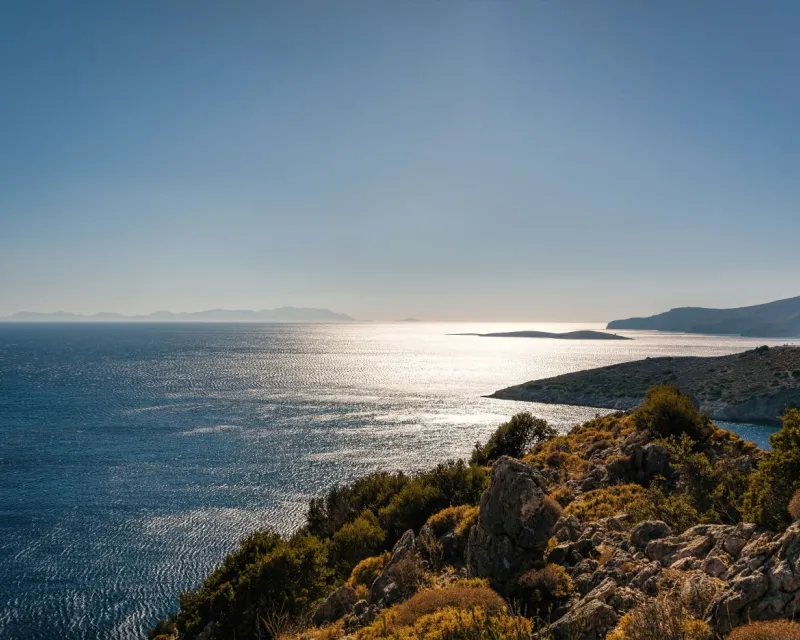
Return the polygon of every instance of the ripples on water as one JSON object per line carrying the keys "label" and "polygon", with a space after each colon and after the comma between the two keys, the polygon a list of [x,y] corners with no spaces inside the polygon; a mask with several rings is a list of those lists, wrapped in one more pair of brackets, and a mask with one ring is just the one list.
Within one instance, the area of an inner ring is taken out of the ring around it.
{"label": "ripples on water", "polygon": [[[564,428],[593,416],[595,409],[527,404],[481,398],[496,389],[537,378],[656,355],[723,355],[770,341],[677,335],[635,334],[637,340],[592,342],[452,336],[446,334],[531,329],[565,331],[577,325],[415,324],[383,325],[0,325],[0,638],[141,638],[147,626],[176,607],[178,592],[194,586],[248,531],[268,525],[287,532],[301,523],[308,499],[336,483],[346,482],[377,468],[423,469],[449,457],[463,457],[502,420],[524,407]],[[770,429],[749,425],[745,434],[763,445]]]}

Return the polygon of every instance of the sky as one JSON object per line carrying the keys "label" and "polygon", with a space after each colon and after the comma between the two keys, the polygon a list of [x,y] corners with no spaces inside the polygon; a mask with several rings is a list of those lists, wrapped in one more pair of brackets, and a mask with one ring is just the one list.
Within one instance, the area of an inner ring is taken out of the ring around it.
{"label": "sky", "polygon": [[140,0],[136,2],[0,2],[0,316],[22,310],[139,313],[217,308],[326,307],[364,319],[595,321],[660,312],[677,305],[738,306],[800,295],[800,81],[800,4],[793,1],[465,0],[234,2]]}

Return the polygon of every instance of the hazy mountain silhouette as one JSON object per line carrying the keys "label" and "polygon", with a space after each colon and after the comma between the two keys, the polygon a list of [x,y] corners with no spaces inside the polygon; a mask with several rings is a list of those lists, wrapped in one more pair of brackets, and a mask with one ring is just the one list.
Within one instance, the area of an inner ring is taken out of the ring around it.
{"label": "hazy mountain silhouette", "polygon": [[4,321],[29,322],[103,322],[128,321],[175,322],[351,322],[356,320],[349,315],[335,312],[328,309],[310,308],[283,307],[275,309],[253,310],[231,310],[219,309],[194,312],[185,312],[175,313],[167,311],[157,311],[150,314],[128,316],[123,314],[103,312],[91,315],[76,314],[62,311],[50,313],[29,312],[25,311],[16,313],[0,319]]}
{"label": "hazy mountain silhouette", "polygon": [[654,316],[611,321],[606,329],[632,329],[670,331],[691,333],[740,335],[751,337],[800,337],[800,296],[764,304],[731,309],[717,309],[694,307],[677,308]]}

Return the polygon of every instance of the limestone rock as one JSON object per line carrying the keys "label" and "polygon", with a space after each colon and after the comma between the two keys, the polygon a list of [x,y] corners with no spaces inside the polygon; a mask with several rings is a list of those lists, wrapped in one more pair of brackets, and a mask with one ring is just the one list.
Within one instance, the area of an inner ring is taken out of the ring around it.
{"label": "limestone rock", "polygon": [[604,637],[609,630],[614,627],[619,617],[612,607],[598,600],[593,600],[586,596],[566,614],[551,625],[549,632],[554,640],[572,640],[578,637],[582,640],[598,640]]}
{"label": "limestone rock", "polygon": [[506,590],[510,581],[525,571],[543,565],[543,553],[557,520],[557,511],[545,498],[545,483],[542,477],[529,466],[511,458],[503,456],[493,464],[490,485],[481,497],[478,521],[470,531],[467,552],[467,565],[471,575],[488,579],[494,588],[502,592]]}
{"label": "limestone rock", "polygon": [[407,530],[393,548],[392,555],[379,576],[375,578],[370,588],[369,603],[374,605],[387,606],[408,597],[415,586],[415,581],[421,573],[421,560],[415,536],[412,530]]}
{"label": "limestone rock", "polygon": [[649,541],[669,537],[672,532],[669,526],[662,521],[656,520],[642,522],[638,524],[631,530],[630,539],[631,545],[640,549],[645,548]]}
{"label": "limestone rock", "polygon": [[342,586],[331,593],[319,606],[313,614],[313,623],[317,626],[330,623],[340,619],[350,612],[357,600],[356,591],[349,586]]}

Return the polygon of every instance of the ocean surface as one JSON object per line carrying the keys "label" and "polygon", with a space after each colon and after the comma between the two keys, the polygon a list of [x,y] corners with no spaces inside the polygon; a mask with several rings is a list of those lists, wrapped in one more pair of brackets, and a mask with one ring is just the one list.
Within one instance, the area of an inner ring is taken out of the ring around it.
{"label": "ocean surface", "polygon": [[[563,429],[603,411],[589,408],[527,404],[481,397],[503,387],[566,372],[659,355],[723,355],[782,341],[628,332],[633,341],[569,341],[447,335],[457,333],[521,330],[566,331],[592,325],[398,323],[329,325],[101,324],[0,324],[0,639],[139,639],[156,619],[176,609],[178,592],[195,586],[249,530],[270,526],[286,533],[301,524],[308,500],[334,484],[347,482],[374,469],[417,469],[466,454],[501,422],[516,411],[529,410]],[[772,428],[736,424],[735,429],[764,447]]]}

